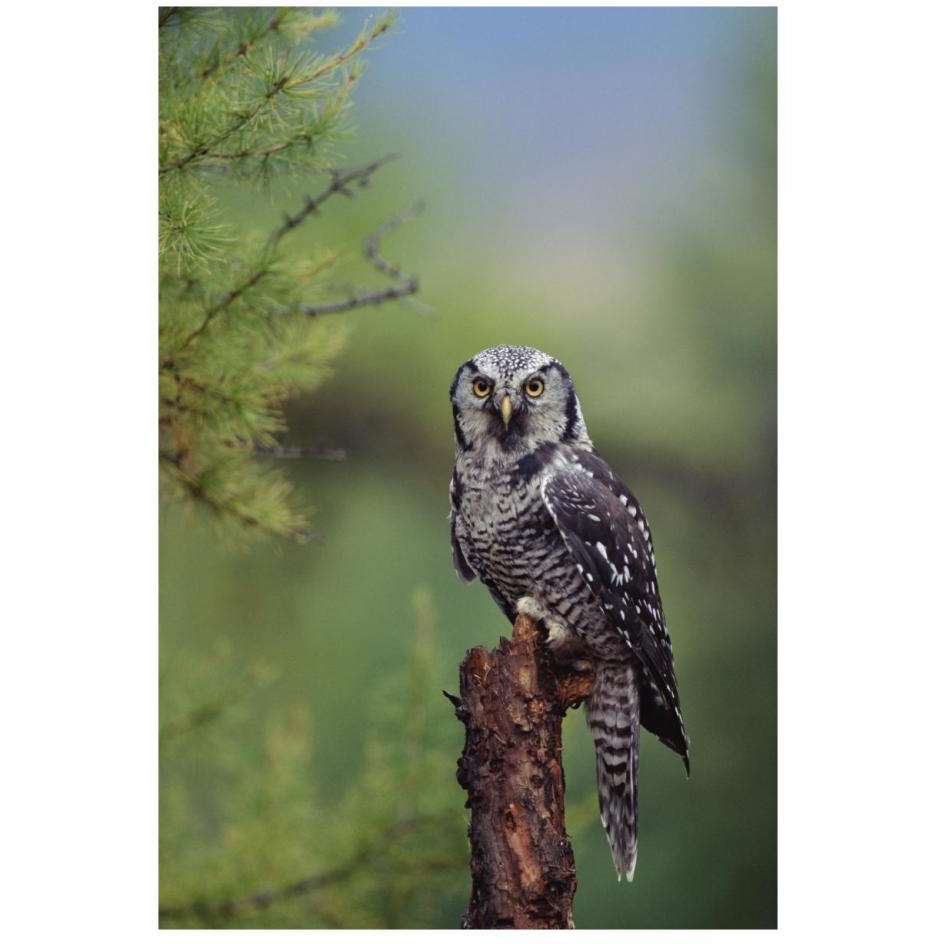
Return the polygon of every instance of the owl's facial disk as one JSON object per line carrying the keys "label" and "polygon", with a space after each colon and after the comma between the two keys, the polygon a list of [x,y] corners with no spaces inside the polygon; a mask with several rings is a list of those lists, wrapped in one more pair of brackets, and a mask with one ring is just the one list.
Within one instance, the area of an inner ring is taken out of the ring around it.
{"label": "owl's facial disk", "polygon": [[543,442],[574,442],[586,438],[586,431],[570,377],[562,365],[553,358],[534,349],[502,346],[484,351],[461,366],[456,375],[451,391],[457,441],[462,450],[495,443],[505,452],[519,452],[532,449]]}

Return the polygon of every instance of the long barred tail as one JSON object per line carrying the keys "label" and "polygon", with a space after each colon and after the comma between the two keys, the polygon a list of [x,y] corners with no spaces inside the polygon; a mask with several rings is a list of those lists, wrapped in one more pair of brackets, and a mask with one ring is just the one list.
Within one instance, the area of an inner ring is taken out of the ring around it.
{"label": "long barred tail", "polygon": [[596,748],[597,780],[601,816],[619,879],[624,873],[630,882],[634,873],[637,849],[637,780],[639,737],[639,697],[632,667],[628,664],[599,662],[596,667],[596,675],[588,707],[588,721]]}

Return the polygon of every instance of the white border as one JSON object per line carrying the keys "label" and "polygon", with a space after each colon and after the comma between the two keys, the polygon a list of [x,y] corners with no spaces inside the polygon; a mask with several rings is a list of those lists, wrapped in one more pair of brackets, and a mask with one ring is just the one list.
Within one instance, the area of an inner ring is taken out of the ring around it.
{"label": "white border", "polygon": [[[935,4],[790,3],[780,4],[780,890],[780,936],[801,941],[830,938],[927,940],[939,933],[936,911],[941,823],[937,758],[942,623],[937,590],[941,578],[940,257],[941,184],[940,51]],[[154,742],[156,707],[156,477],[152,458],[156,305],[153,159],[156,152],[154,6],[104,2],[93,7],[47,4],[5,12],[3,179],[8,261],[2,286],[5,493],[7,497],[2,705],[4,726],[3,843],[8,904],[2,925],[10,940],[94,938],[104,942],[145,940],[156,934],[156,772]],[[634,939],[730,941],[731,932],[633,932]],[[448,931],[371,933],[390,941],[452,938]],[[627,931],[571,933],[570,939],[625,940]],[[318,940],[359,940],[367,932],[320,932]],[[773,932],[737,932],[737,939],[756,940]]]}

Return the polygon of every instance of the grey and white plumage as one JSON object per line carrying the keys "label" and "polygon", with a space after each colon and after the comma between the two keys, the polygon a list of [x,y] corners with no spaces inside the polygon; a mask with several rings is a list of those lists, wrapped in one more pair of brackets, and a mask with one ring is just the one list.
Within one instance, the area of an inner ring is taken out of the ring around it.
{"label": "grey and white plumage", "polygon": [[618,874],[633,878],[637,844],[637,778],[640,723],[682,756],[688,771],[688,744],[679,702],[672,652],[659,593],[655,561],[649,525],[635,497],[594,450],[569,373],[556,359],[532,348],[502,345],[482,352],[459,367],[450,390],[456,433],[456,458],[451,484],[450,524],[454,564],[462,580],[481,579],[510,621],[521,611],[545,622],[549,643],[560,658],[579,656],[592,658],[596,672],[587,718],[595,744],[601,816]]}

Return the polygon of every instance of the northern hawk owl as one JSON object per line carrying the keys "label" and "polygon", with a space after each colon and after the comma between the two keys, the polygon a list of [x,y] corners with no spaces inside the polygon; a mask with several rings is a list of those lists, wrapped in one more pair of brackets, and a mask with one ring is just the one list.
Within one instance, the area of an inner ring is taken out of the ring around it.
{"label": "northern hawk owl", "polygon": [[455,426],[456,456],[451,485],[451,540],[456,571],[465,582],[479,577],[511,622],[520,611],[544,623],[549,644],[560,659],[578,652],[594,661],[595,679],[586,711],[594,742],[601,817],[618,874],[633,877],[637,846],[637,778],[640,723],[681,756],[689,769],[688,742],[681,713],[671,645],[665,624],[649,527],[638,501],[597,453],[590,438],[570,375],[558,360],[532,348],[505,345],[485,350],[459,367],[450,391]]}

